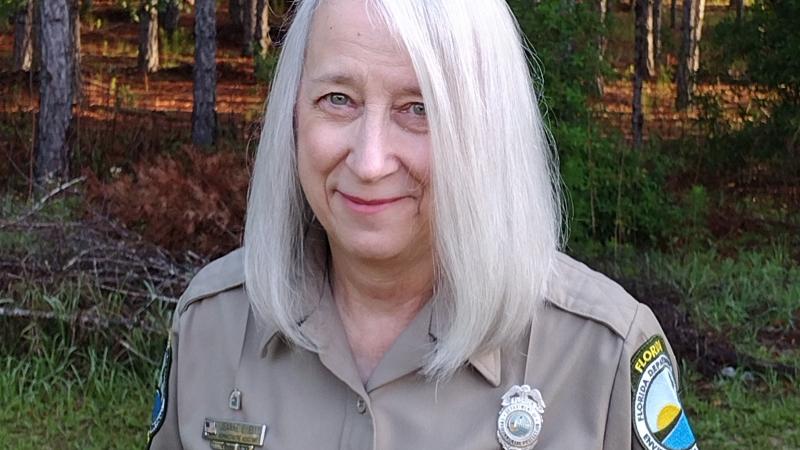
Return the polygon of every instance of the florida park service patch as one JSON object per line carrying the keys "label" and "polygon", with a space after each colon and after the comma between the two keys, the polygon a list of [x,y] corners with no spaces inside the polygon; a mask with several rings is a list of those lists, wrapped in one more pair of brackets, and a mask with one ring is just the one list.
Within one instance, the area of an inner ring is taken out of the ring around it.
{"label": "florida park service patch", "polygon": [[656,335],[647,340],[631,358],[631,370],[633,397],[633,429],[643,447],[648,450],[698,450],[695,436],[684,411],[678,396],[672,361],[668,355],[666,343],[661,336]]}

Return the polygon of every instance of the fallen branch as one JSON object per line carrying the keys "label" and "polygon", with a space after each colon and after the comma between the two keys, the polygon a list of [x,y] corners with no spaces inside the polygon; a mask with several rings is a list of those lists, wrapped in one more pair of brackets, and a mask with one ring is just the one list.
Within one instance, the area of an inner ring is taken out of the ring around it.
{"label": "fallen branch", "polygon": [[12,225],[17,224],[32,216],[43,208],[47,202],[59,194],[67,190],[77,184],[86,180],[85,175],[71,180],[56,187],[46,194],[38,201],[34,205],[32,208],[20,216],[10,222],[6,221],[0,222],[0,230]]}

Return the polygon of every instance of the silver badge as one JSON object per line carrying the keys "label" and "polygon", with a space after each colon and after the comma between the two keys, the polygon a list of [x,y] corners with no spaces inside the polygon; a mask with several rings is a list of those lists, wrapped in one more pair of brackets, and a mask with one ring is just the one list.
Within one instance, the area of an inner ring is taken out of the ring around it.
{"label": "silver badge", "polygon": [[515,385],[502,396],[502,408],[499,414],[497,429],[498,440],[504,450],[530,450],[536,445],[542,427],[544,410],[546,405],[539,390],[526,385]]}

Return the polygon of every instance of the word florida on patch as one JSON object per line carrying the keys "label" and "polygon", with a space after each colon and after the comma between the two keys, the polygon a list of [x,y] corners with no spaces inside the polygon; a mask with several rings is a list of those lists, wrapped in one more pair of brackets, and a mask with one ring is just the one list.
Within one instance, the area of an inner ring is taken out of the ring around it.
{"label": "word florida on patch", "polygon": [[631,384],[633,392],[633,422],[635,433],[644,448],[650,450],[698,450],[696,438],[678,396],[678,392],[674,368],[666,347],[664,339],[656,334],[646,341],[631,358]]}

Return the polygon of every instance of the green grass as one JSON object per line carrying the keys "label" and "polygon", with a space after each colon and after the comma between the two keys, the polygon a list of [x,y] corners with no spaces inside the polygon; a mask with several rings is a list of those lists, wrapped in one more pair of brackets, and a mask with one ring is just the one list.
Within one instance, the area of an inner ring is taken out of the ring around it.
{"label": "green grass", "polygon": [[149,376],[143,374],[144,370],[131,368],[111,359],[107,353],[77,353],[74,348],[55,347],[51,353],[23,358],[8,356],[0,358],[0,421],[0,448],[27,449],[52,448],[87,449],[109,449],[144,448],[153,389]]}
{"label": "green grass", "polygon": [[696,374],[684,378],[687,389],[683,396],[684,404],[688,411],[701,449],[706,450],[741,449],[761,449],[786,450],[800,448],[800,429],[797,425],[797,418],[800,411],[800,397],[796,382],[767,375],[759,377],[752,381],[746,381],[745,377],[718,379],[711,382],[704,382]]}

